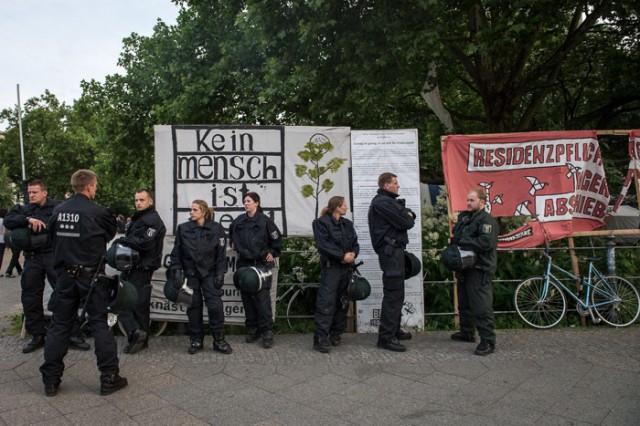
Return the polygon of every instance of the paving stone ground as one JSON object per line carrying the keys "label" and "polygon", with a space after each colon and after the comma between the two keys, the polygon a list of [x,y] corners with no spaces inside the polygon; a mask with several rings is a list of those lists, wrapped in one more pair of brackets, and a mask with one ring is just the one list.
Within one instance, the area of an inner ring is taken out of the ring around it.
{"label": "paving stone ground", "polygon": [[[100,396],[98,375],[93,352],[70,351],[65,360],[66,368],[58,396],[45,397],[38,368],[42,361],[42,350],[27,355],[20,353],[24,341],[9,332],[9,316],[20,310],[18,279],[0,278],[0,425],[261,425],[640,425],[640,325],[624,329],[596,326],[548,330],[498,330],[498,352],[486,357],[473,356],[474,344],[451,341],[448,332],[429,332],[415,334],[406,353],[394,353],[376,348],[374,335],[346,334],[341,345],[325,355],[312,350],[312,336],[276,334],[274,348],[266,350],[258,343],[246,344],[242,335],[227,336],[234,354],[224,355],[213,352],[208,337],[205,350],[195,355],[186,354],[188,339],[182,335],[152,338],[149,349],[134,355],[120,354],[121,374],[129,379],[129,387],[108,397]],[[123,337],[117,337],[120,353],[125,343]]]}

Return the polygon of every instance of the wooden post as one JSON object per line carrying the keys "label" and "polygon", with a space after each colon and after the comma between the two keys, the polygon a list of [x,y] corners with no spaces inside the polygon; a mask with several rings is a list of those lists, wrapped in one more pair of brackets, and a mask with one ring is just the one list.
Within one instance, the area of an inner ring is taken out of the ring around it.
{"label": "wooden post", "polygon": [[[580,277],[579,265],[577,255],[576,257],[575,249],[574,240],[572,236],[568,236],[568,244],[570,249],[570,253],[572,268],[573,271],[576,276]],[[581,316],[581,325],[586,327],[586,318]],[[577,292],[580,287],[580,282],[575,282]],[[567,302],[572,301],[570,298]]]}

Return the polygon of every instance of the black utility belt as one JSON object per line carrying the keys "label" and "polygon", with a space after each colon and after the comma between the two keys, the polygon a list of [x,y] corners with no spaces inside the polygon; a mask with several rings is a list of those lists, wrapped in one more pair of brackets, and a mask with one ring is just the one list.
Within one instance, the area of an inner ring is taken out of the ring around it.
{"label": "black utility belt", "polygon": [[90,278],[96,273],[96,268],[85,267],[76,265],[77,266],[69,266],[65,268],[66,273],[72,278]]}

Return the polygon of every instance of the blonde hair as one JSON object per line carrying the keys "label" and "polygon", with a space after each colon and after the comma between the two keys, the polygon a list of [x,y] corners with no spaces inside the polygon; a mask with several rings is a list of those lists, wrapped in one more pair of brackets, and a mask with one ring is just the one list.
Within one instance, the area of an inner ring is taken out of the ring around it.
{"label": "blonde hair", "polygon": [[213,220],[214,215],[214,211],[212,207],[209,207],[207,202],[198,198],[191,203],[198,205],[203,213],[204,213],[204,219],[207,220]]}

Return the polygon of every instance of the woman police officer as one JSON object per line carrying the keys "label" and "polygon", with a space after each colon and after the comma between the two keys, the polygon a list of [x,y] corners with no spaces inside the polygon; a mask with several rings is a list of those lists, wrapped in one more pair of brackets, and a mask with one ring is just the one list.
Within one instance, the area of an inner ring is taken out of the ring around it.
{"label": "woman police officer", "polygon": [[[264,214],[260,205],[260,196],[254,192],[249,192],[242,198],[246,212],[237,217],[232,223],[229,229],[229,236],[231,247],[236,250],[238,255],[236,263],[236,268],[253,267],[265,270],[272,267],[275,258],[279,256],[281,247],[281,235],[280,231],[271,218]],[[270,291],[272,278],[268,277],[257,292],[249,292],[241,290],[241,296],[244,309],[247,332],[246,343],[253,343],[262,335],[264,349],[273,346],[273,321]]]}
{"label": "woman police officer", "polygon": [[348,209],[345,197],[335,196],[329,199],[327,206],[323,209],[319,218],[313,221],[312,225],[316,244],[320,257],[321,267],[320,284],[316,304],[315,328],[313,348],[318,351],[324,353],[330,352],[331,346],[338,346],[341,341],[341,335],[346,327],[347,317],[347,304],[342,302],[346,300],[350,268],[359,253],[359,245],[353,223],[344,217]]}
{"label": "woman police officer", "polygon": [[189,354],[194,354],[203,348],[204,331],[203,322],[203,298],[208,311],[209,324],[214,338],[213,349],[224,354],[230,354],[233,350],[224,338],[224,311],[221,297],[226,269],[226,236],[223,227],[213,220],[213,212],[204,200],[193,200],[190,211],[190,220],[178,226],[173,249],[171,253],[171,270],[179,284],[186,275],[187,284],[193,291],[191,306],[187,309],[188,323],[188,329],[190,340]]}

